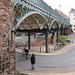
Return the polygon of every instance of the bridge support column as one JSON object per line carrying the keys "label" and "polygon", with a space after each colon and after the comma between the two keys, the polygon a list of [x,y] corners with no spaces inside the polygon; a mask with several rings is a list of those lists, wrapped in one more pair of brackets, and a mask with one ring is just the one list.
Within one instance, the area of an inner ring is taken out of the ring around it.
{"label": "bridge support column", "polygon": [[67,28],[67,36],[68,34],[69,28]]}
{"label": "bridge support column", "polygon": [[58,46],[58,41],[59,33],[59,29],[57,29],[57,44]]}
{"label": "bridge support column", "polygon": [[53,41],[55,33],[54,31],[52,34],[52,43],[51,41],[52,45],[54,42]]}
{"label": "bridge support column", "polygon": [[34,40],[36,37],[36,33],[34,33]]}
{"label": "bridge support column", "polygon": [[64,35],[66,35],[66,28],[64,28]]}
{"label": "bridge support column", "polygon": [[30,36],[30,32],[28,32],[28,49],[30,49],[30,40],[31,42]]}
{"label": "bridge support column", "polygon": [[48,32],[47,30],[45,34],[46,46],[46,53],[48,53]]}
{"label": "bridge support column", "polygon": [[66,35],[68,35],[68,28],[66,28]]}
{"label": "bridge support column", "polygon": [[63,35],[63,28],[61,28],[61,35]]}

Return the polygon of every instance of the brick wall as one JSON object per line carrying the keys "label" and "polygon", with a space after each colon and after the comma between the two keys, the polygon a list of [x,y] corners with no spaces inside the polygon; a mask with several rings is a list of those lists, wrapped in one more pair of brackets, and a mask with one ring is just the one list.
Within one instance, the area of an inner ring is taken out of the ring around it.
{"label": "brick wall", "polygon": [[[46,37],[42,37],[45,39],[35,42],[31,43],[31,46],[41,46],[46,45],[45,41],[46,43],[45,38]],[[48,38],[48,44],[52,44],[51,43],[52,38],[51,40],[51,34]],[[41,38],[36,38],[39,39]]]}
{"label": "brick wall", "polygon": [[14,40],[11,40],[11,31],[13,27],[13,3],[9,0],[0,0],[0,75],[2,75],[3,72],[3,75],[10,75],[8,74],[12,73],[12,75],[14,75],[14,48],[15,50],[14,46],[14,42],[15,44]]}

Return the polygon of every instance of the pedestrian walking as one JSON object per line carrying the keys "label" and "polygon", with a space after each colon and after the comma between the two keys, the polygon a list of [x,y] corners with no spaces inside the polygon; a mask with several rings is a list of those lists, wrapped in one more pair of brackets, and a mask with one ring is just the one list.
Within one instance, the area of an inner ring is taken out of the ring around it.
{"label": "pedestrian walking", "polygon": [[35,55],[33,53],[30,59],[31,61],[31,65],[33,71],[35,68]]}

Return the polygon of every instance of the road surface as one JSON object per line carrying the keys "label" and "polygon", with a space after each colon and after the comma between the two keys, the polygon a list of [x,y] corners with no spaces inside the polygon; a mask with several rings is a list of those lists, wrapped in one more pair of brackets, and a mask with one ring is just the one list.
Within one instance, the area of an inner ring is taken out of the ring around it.
{"label": "road surface", "polygon": [[[36,56],[36,67],[34,71],[33,72],[47,73],[64,73],[75,72],[75,47],[73,47],[71,51],[68,53],[64,55],[60,56]],[[32,72],[31,67],[31,65],[30,60],[21,61],[19,60],[18,59],[19,54],[17,52],[16,57],[17,60],[16,65],[16,69],[20,70],[21,71],[28,71]],[[72,37],[70,36],[73,41],[75,42],[75,36],[73,33]]]}
{"label": "road surface", "polygon": [[[70,72],[74,72],[75,70],[75,47],[73,47],[71,51],[65,55],[59,56],[52,56],[54,57],[50,56],[36,56],[36,67],[34,71],[35,72],[48,73],[58,73],[62,72],[60,73]],[[31,68],[30,60],[28,60],[22,61],[18,60],[18,54],[16,54],[17,58],[16,56],[17,60],[16,65],[16,69],[19,69],[21,71],[32,71]]]}

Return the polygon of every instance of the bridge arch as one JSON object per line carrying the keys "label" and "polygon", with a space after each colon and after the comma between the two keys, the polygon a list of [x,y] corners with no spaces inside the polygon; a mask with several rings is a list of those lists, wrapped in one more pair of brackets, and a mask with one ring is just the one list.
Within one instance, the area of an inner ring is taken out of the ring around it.
{"label": "bridge arch", "polygon": [[61,23],[63,23],[64,27],[66,23],[68,23],[66,19],[64,19],[61,15],[56,12],[54,12],[56,11],[52,9],[50,5],[49,7],[45,2],[42,1],[44,0],[35,0],[37,1],[33,0],[16,0],[15,4],[14,5],[14,6],[16,10],[15,11],[15,15],[17,15],[17,17],[15,17],[16,22],[15,27],[15,31],[19,31],[26,32],[24,31],[28,32],[28,36],[29,42],[28,40],[29,50],[30,48],[30,33],[33,32],[41,32],[45,33],[46,43],[46,52],[48,52],[48,34],[51,33],[52,34],[52,38],[56,32],[57,40],[57,45],[58,43],[58,39],[59,35],[58,37],[60,26],[61,28]]}
{"label": "bridge arch", "polygon": [[50,27],[49,28],[49,29],[53,28],[56,29],[54,28],[59,28],[59,23],[55,20],[54,19],[51,23]]}
{"label": "bridge arch", "polygon": [[61,22],[60,28],[64,28],[64,24],[62,23]]}
{"label": "bridge arch", "polygon": [[[20,28],[22,26],[22,29],[25,26],[26,22],[28,22],[28,24],[30,24],[30,29],[32,27],[33,30],[34,28],[37,29],[38,28],[38,29],[48,28],[48,25],[44,16],[40,13],[39,12],[29,12],[23,16],[22,18],[19,19],[18,23],[17,23],[16,28]],[[34,23],[32,24],[32,22]],[[25,25],[23,26],[23,24]],[[23,23],[24,22],[24,23]],[[32,25],[31,24],[32,24]],[[33,26],[34,25],[34,26]]]}

